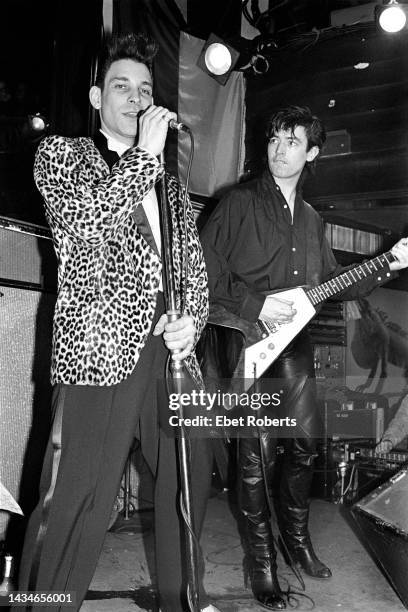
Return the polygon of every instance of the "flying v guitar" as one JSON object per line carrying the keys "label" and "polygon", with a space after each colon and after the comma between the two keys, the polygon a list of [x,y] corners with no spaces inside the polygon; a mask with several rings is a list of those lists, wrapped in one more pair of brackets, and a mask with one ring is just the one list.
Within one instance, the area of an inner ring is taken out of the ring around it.
{"label": "flying v guitar", "polygon": [[215,305],[211,307],[208,323],[239,331],[244,337],[243,348],[234,370],[233,377],[244,379],[244,386],[245,390],[249,389],[255,380],[261,376],[296,336],[316,314],[316,306],[331,297],[339,293],[362,280],[368,276],[381,271],[386,266],[397,259],[390,251],[375,258],[353,268],[317,286],[309,288],[299,287],[273,292],[274,296],[281,299],[292,301],[296,314],[292,322],[283,325],[275,324],[271,325],[259,320],[255,323],[249,322],[227,311],[223,306]]}

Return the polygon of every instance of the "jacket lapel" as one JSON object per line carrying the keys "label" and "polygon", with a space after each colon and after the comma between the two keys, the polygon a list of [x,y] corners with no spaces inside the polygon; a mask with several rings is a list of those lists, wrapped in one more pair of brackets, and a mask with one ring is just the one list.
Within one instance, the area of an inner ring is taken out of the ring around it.
{"label": "jacket lapel", "polygon": [[114,151],[109,150],[107,146],[107,141],[104,135],[99,131],[92,139],[96,147],[100,153],[102,157],[108,165],[111,171],[113,166],[119,159],[119,155]]}
{"label": "jacket lapel", "polygon": [[[140,233],[149,245],[160,258],[160,254],[157,248],[149,222],[142,204],[138,204],[140,205],[134,208],[132,215],[138,227]],[[111,170],[114,164],[118,161],[120,156],[114,151],[109,150],[107,146],[107,141],[104,135],[99,130],[93,138],[93,142],[103,158],[108,165],[110,170]]]}
{"label": "jacket lapel", "polygon": [[146,241],[156,254],[160,257],[160,254],[157,248],[157,246],[152,233],[151,227],[147,218],[143,205],[139,204],[133,211],[133,216],[140,232]]}

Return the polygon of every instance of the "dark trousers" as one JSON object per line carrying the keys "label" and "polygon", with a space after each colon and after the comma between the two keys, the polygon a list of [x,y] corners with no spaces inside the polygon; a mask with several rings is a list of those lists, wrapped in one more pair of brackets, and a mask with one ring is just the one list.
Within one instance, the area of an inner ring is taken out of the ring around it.
{"label": "dark trousers", "polygon": [[[53,453],[52,438],[55,433],[55,421],[46,453],[40,485],[40,500],[29,521],[21,563],[19,590],[34,590],[75,591],[78,610],[82,603],[95,570],[130,447],[136,432],[142,443],[142,450],[155,475],[155,529],[157,582],[162,612],[179,612],[184,609],[181,595],[184,578],[180,517],[177,502],[179,486],[175,438],[164,435],[157,427],[158,401],[156,379],[163,381],[166,352],[162,338],[150,335],[132,375],[117,385],[102,387],[71,385],[57,385],[54,394],[54,410],[56,415],[62,413],[62,447],[54,493],[50,504],[47,497],[52,478]],[[196,531],[200,532],[210,487],[212,461],[207,440],[193,440],[191,458],[194,508]],[[44,507],[48,509],[45,533],[39,548],[38,537],[44,526]],[[207,605],[208,601],[201,584],[200,604]],[[49,609],[34,606],[36,611]]]}
{"label": "dark trousers", "polygon": [[[308,334],[304,330],[283,352],[260,381],[260,391],[268,390],[268,379],[280,379],[285,391],[284,400],[278,412],[272,416],[292,417],[297,419],[297,427],[292,438],[282,440],[285,450],[279,484],[279,498],[276,505],[282,529],[293,527],[297,530],[307,530],[307,523],[310,500],[310,490],[313,473],[313,464],[316,451],[316,439],[321,432],[321,420],[317,403],[312,350]],[[239,497],[241,511],[249,522],[249,527],[269,520],[269,507],[267,497],[268,489],[271,485],[275,466],[277,437],[280,431],[272,431],[265,428],[258,431],[258,436],[239,439]]]}

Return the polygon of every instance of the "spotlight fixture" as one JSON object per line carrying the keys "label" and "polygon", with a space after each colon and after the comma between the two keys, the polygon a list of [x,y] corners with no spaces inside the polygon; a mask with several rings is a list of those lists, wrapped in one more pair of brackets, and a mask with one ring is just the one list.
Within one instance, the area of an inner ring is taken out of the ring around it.
{"label": "spotlight fixture", "polygon": [[395,33],[400,31],[405,27],[407,20],[407,7],[402,5],[396,0],[389,0],[386,5],[380,7],[376,6],[376,19],[381,29],[389,33]]}
{"label": "spotlight fixture", "polygon": [[28,118],[29,126],[31,130],[38,133],[43,132],[48,128],[48,125],[44,116],[39,113],[34,114],[36,115],[29,115]]}
{"label": "spotlight fixture", "polygon": [[222,85],[225,85],[231,73],[238,61],[240,53],[233,47],[214,34],[210,35],[203,47],[197,62],[199,67]]}
{"label": "spotlight fixture", "polygon": [[26,119],[24,124],[22,133],[25,139],[33,145],[38,143],[46,136],[48,131],[49,125],[45,116],[40,113],[34,114],[29,114]]}

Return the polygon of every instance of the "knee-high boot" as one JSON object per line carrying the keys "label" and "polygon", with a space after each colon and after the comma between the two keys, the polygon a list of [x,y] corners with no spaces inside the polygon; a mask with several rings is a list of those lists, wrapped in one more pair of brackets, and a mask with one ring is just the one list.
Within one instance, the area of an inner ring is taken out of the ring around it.
{"label": "knee-high boot", "polygon": [[285,450],[285,457],[280,481],[279,518],[281,533],[293,561],[302,568],[305,573],[315,578],[326,579],[332,576],[330,569],[319,560],[313,548],[308,527],[310,500],[310,492],[313,473],[313,461],[314,457],[312,453],[303,451],[299,446],[303,441],[293,440],[292,450]]}
{"label": "knee-high boot", "polygon": [[[272,472],[275,461],[275,446],[269,437],[272,444],[268,445],[268,438],[264,434],[260,439],[256,437],[250,438],[240,438],[239,443],[239,505],[245,527],[246,568],[255,598],[264,606],[272,610],[282,610],[286,607],[276,574],[276,552],[273,541],[265,479],[271,477]],[[264,453],[261,452],[261,443],[263,447]]]}

